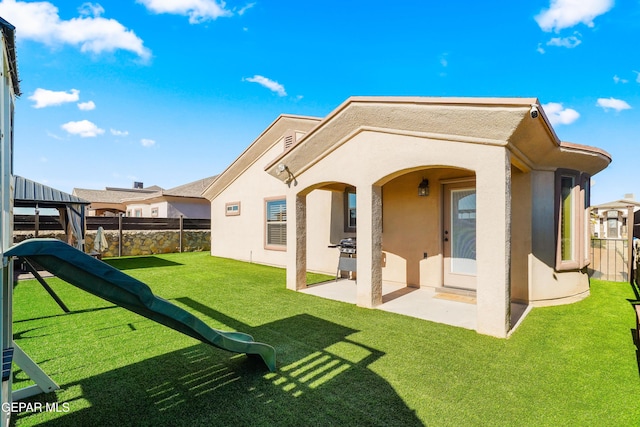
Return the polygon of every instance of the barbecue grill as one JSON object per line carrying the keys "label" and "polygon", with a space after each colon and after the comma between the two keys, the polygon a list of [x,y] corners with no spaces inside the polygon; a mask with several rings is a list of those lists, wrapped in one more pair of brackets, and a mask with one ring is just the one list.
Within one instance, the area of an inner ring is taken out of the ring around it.
{"label": "barbecue grill", "polygon": [[339,249],[339,257],[337,270],[336,277],[336,281],[340,276],[341,272],[356,272],[356,254],[357,250],[356,245],[356,238],[347,238],[341,239],[340,243],[336,245],[330,245],[329,247]]}

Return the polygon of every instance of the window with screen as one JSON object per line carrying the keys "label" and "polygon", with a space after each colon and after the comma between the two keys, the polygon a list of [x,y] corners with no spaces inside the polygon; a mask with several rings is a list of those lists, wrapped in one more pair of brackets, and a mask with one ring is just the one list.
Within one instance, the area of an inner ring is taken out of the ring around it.
{"label": "window with screen", "polygon": [[267,248],[282,249],[286,248],[286,219],[287,215],[286,208],[286,199],[266,200],[266,234],[265,239]]}

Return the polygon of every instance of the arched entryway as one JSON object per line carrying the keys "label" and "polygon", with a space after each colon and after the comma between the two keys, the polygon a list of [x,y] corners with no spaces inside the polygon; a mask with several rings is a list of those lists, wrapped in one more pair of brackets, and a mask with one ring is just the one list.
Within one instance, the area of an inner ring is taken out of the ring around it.
{"label": "arched entryway", "polygon": [[[405,136],[362,133],[341,147],[341,156],[336,151],[300,174],[296,174],[287,196],[288,219],[287,224],[287,288],[296,290],[305,288],[308,267],[307,240],[310,235],[309,229],[316,230],[316,226],[307,221],[307,216],[316,212],[316,208],[308,203],[308,195],[330,182],[347,182],[356,189],[357,233],[357,305],[364,307],[376,307],[383,303],[383,280],[393,280],[391,272],[411,286],[444,286],[445,232],[443,220],[444,192],[447,185],[454,190],[456,185],[464,181],[467,192],[475,187],[475,212],[469,212],[468,206],[462,206],[454,215],[474,215],[477,222],[474,257],[475,271],[457,271],[464,274],[475,273],[477,282],[474,287],[477,297],[477,329],[492,335],[503,336],[509,328],[510,285],[510,236],[511,222],[510,199],[511,186],[510,157],[503,147],[424,139]],[[392,220],[406,227],[397,235],[398,245],[416,240],[416,231],[431,227],[425,250],[421,240],[415,245],[411,256],[400,257],[405,264],[404,273],[398,273],[397,266],[391,268],[390,250],[384,253],[393,240]],[[396,148],[392,156],[386,157],[378,155],[364,159],[357,167],[347,168],[346,158],[355,158],[357,153],[365,153],[365,148],[382,153],[390,147]],[[429,199],[438,221],[417,220],[418,206]],[[425,198],[418,196],[418,189],[424,178],[430,182],[430,195]],[[391,204],[385,201],[401,193],[395,218],[388,210]],[[460,253],[453,251],[451,258],[461,258]],[[413,221],[414,226],[412,231],[406,226]],[[453,282],[451,287],[462,287]]]}
{"label": "arched entryway", "polygon": [[[382,190],[382,237],[383,281],[411,286],[439,288],[444,286],[465,288],[475,290],[476,235],[475,230],[475,172],[466,169],[447,167],[427,167],[418,169],[406,170],[386,178]],[[460,286],[465,279],[469,284]],[[467,266],[466,270],[461,270],[461,266]]]}

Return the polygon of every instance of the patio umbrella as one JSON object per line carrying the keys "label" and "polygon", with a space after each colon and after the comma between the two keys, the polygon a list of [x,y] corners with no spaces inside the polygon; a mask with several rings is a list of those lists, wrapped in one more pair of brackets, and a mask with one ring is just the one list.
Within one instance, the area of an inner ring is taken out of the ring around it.
{"label": "patio umbrella", "polygon": [[108,244],[104,230],[102,226],[99,226],[97,230],[97,231],[94,242],[94,250],[100,253],[107,248],[108,248]]}

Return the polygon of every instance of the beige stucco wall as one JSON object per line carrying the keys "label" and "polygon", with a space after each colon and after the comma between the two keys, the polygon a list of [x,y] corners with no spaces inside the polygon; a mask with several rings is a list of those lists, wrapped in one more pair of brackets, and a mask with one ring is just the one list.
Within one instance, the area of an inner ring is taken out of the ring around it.
{"label": "beige stucco wall", "polygon": [[[287,185],[265,173],[264,166],[282,152],[283,146],[279,139],[274,145],[251,165],[211,203],[212,237],[211,255],[283,267],[287,264],[285,250],[265,249],[265,199],[284,198],[288,189]],[[335,275],[337,263],[338,250],[327,246],[339,242],[344,233],[339,231],[343,229],[342,208],[342,193],[317,189],[308,196],[308,215],[310,226],[307,244],[309,257],[308,270]],[[240,202],[240,216],[226,216],[226,203]]]}
{"label": "beige stucco wall", "polygon": [[210,203],[206,200],[202,199],[185,201],[177,197],[171,197],[167,203],[165,208],[167,213],[166,216],[170,218],[178,218],[182,216],[185,218],[209,218],[210,212]]}
{"label": "beige stucco wall", "polygon": [[356,235],[352,233],[344,233],[343,203],[343,193],[334,191],[314,190],[307,198],[307,266],[308,270],[330,274],[336,274],[337,263],[339,254],[338,249],[327,246],[339,243],[340,239]]}
{"label": "beige stucco wall", "polygon": [[[212,255],[271,265],[284,266],[286,254],[283,250],[265,250],[265,198],[272,198],[285,197],[286,185],[280,181],[264,173],[264,165],[270,160],[282,152],[282,144],[275,144],[261,157],[257,159],[233,182],[212,201],[211,206],[212,243],[211,250]],[[240,202],[240,215],[234,216],[226,216],[226,203]]]}
{"label": "beige stucco wall", "polygon": [[[306,270],[334,272],[337,252],[325,247],[345,236],[343,225],[344,185],[357,188],[358,242],[357,304],[368,308],[381,304],[381,280],[417,286],[443,286],[443,185],[464,177],[476,178],[476,239],[477,273],[474,287],[477,292],[478,332],[505,337],[510,327],[510,301],[559,301],[588,293],[588,277],[581,271],[556,271],[555,169],[561,167],[596,173],[607,165],[611,156],[600,150],[559,141],[542,110],[538,120],[529,114],[530,105],[539,102],[535,99],[350,98],[323,120],[305,129],[309,132],[288,151],[273,147],[246,170],[245,165],[274,138],[284,133],[284,119],[275,121],[206,193],[212,201],[213,254],[287,266],[287,288],[304,288]],[[264,239],[264,196],[287,196],[287,251],[275,254],[260,248]],[[248,204],[252,212],[241,220],[224,218],[224,202],[241,201],[243,217]],[[417,184],[424,178],[430,179],[430,197],[417,197]],[[247,256],[247,246],[257,251],[259,257]],[[221,239],[216,249],[216,232]],[[279,182],[268,181],[267,175]]]}
{"label": "beige stucco wall", "polygon": [[[441,287],[443,283],[442,219],[442,184],[450,180],[464,177],[475,179],[474,175],[471,171],[446,168],[432,168],[407,173],[391,180],[383,186],[383,280],[400,283],[416,287]],[[430,181],[430,194],[426,197],[418,197],[417,188],[423,178]]]}
{"label": "beige stucco wall", "polygon": [[[399,135],[391,133],[367,131],[355,134],[351,140],[320,160],[317,165],[295,180],[295,184],[287,185],[265,173],[264,166],[283,151],[280,141],[256,161],[212,202],[212,255],[286,267],[286,252],[264,248],[264,198],[282,197],[291,192],[307,192],[307,270],[334,274],[337,263],[337,249],[327,247],[352,234],[344,232],[343,192],[324,189],[309,190],[318,186],[325,188],[337,182],[356,187],[382,183],[383,217],[383,251],[382,268],[383,280],[417,286],[439,287],[443,284],[442,249],[442,182],[456,178],[474,176],[477,170],[483,177],[485,197],[478,201],[504,214],[506,195],[495,191],[495,182],[504,182],[505,167],[496,167],[495,156],[504,156],[504,147]],[[511,241],[502,243],[511,258],[510,282],[512,299],[520,301],[557,299],[580,294],[588,290],[588,281],[582,272],[555,272],[554,202],[550,194],[554,194],[554,171],[523,172],[510,166],[511,180],[509,194],[512,212]],[[487,235],[501,235],[505,223],[488,216],[490,226],[477,224]],[[225,205],[229,202],[241,202],[241,216],[225,216]],[[430,181],[430,196],[417,197],[417,186],[424,177]],[[493,253],[494,238],[489,238],[490,244],[484,244],[486,253]],[[479,258],[483,249],[478,247]],[[503,258],[501,270],[505,270]]]}
{"label": "beige stucco wall", "polygon": [[[158,217],[164,218],[169,217],[168,212],[168,203],[166,202],[159,202],[155,203],[151,203],[149,207],[150,209],[150,214],[151,216],[151,211],[155,208],[159,209],[158,210]],[[202,217],[205,218],[207,217]]]}
{"label": "beige stucco wall", "polygon": [[511,168],[512,178],[512,189],[511,193],[512,201],[512,225],[511,236],[512,240],[511,249],[511,298],[515,301],[526,302],[529,298],[529,256],[531,253],[532,209],[531,180],[532,173],[524,173],[513,167]]}
{"label": "beige stucco wall", "polygon": [[141,212],[139,216],[142,217],[151,217],[151,207],[149,204],[135,203],[131,203],[126,205],[127,216],[136,217],[136,210],[139,210]]}
{"label": "beige stucco wall", "polygon": [[[510,157],[505,147],[434,139],[383,132],[365,131],[356,134],[349,140],[321,159],[297,179],[297,185],[287,189],[291,194],[304,193],[307,189],[324,182],[351,182],[358,190],[358,250],[359,304],[375,304],[375,296],[364,295],[369,280],[375,280],[377,260],[362,259],[369,254],[368,246],[377,242],[376,216],[370,210],[378,196],[375,188],[411,171],[431,166],[449,166],[475,171],[477,182],[477,249],[478,267],[477,284],[478,318],[478,329],[491,335],[502,336],[506,334],[505,325],[508,321],[509,291],[510,229]],[[386,274],[398,277],[409,272],[409,278],[414,282],[421,268],[408,269],[400,259],[387,260]],[[410,259],[421,252],[422,241],[416,240],[414,244],[408,243],[407,256],[414,264],[420,260]],[[295,270],[300,255],[292,250],[287,265],[289,270]],[[411,210],[405,212],[412,224],[419,222],[419,216],[412,217]],[[295,233],[297,224],[292,222],[287,232]],[[297,285],[288,281],[288,287],[295,289]],[[408,193],[398,198],[410,200]],[[399,179],[396,188],[405,187]],[[382,248],[387,244],[383,234]],[[363,274],[374,276],[363,280]],[[369,302],[364,301],[370,297],[374,299]],[[288,280],[295,281],[293,274]],[[363,235],[374,238],[363,239]],[[429,277],[429,273],[425,271],[425,278]],[[419,181],[414,184],[416,191]]]}
{"label": "beige stucco wall", "polygon": [[555,304],[572,301],[587,296],[589,292],[589,283],[587,271],[556,271],[556,228],[555,224],[557,213],[555,207],[555,199],[549,196],[555,194],[555,171],[531,171],[531,189],[532,211],[531,233],[532,249],[529,255],[529,301],[534,304],[539,305]]}

